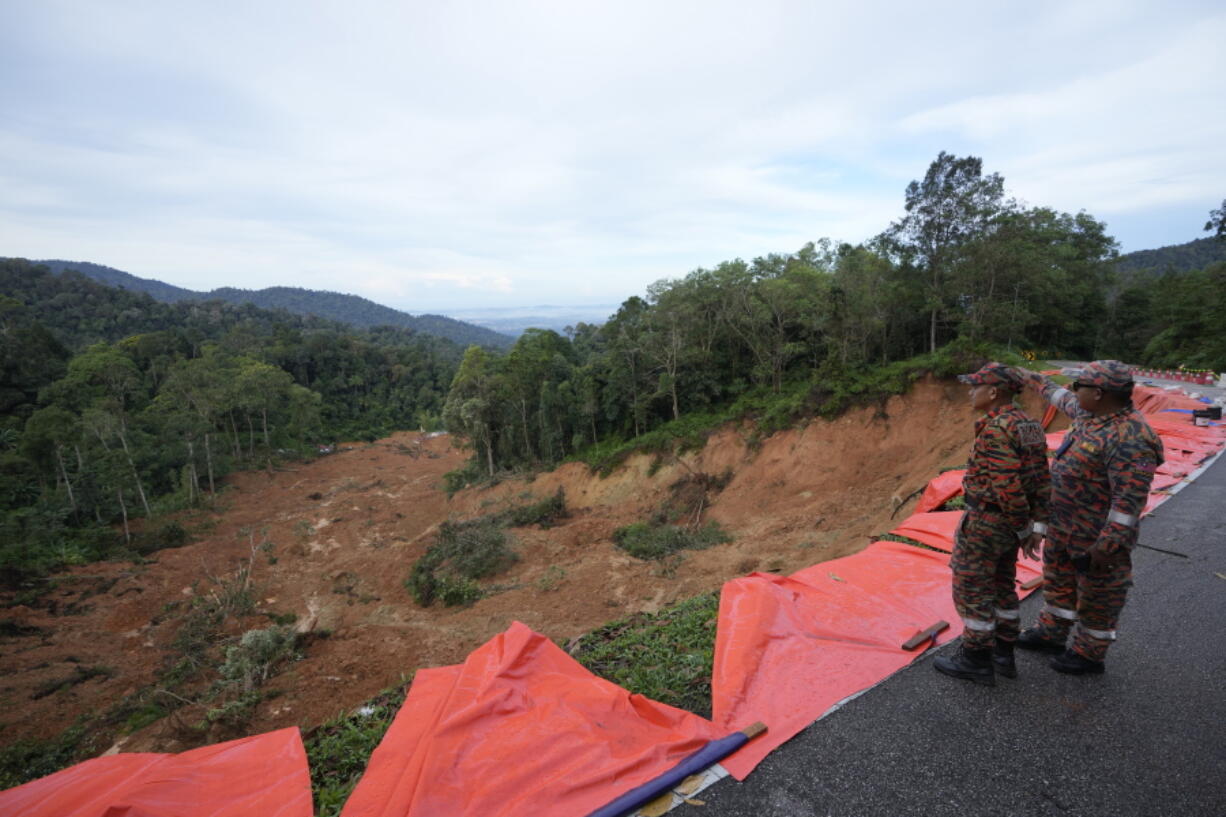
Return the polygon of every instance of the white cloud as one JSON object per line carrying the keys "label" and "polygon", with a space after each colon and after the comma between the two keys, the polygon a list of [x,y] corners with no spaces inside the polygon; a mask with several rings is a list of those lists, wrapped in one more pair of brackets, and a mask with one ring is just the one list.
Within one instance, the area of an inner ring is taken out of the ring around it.
{"label": "white cloud", "polygon": [[734,257],[793,250],[819,236],[861,241],[882,229],[901,209],[902,190],[941,149],[980,155],[1031,203],[1102,213],[1196,206],[1222,181],[1222,105],[1213,81],[1222,75],[1223,17],[1209,4],[1037,2],[1018,9],[971,3],[645,2],[519,2],[489,3],[41,3],[19,7],[0,39],[0,100],[11,113],[0,125],[0,253],[96,261],[194,288],[287,284],[351,291],[411,309],[443,307],[450,301],[538,303],[583,295],[617,301],[655,281]]}

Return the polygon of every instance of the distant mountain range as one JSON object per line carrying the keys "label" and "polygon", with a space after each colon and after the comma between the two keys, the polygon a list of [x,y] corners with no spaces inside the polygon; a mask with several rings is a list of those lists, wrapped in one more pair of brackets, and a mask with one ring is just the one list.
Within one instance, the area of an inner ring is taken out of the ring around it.
{"label": "distant mountain range", "polygon": [[1117,269],[1125,279],[1161,275],[1168,272],[1178,273],[1201,269],[1215,263],[1226,261],[1226,241],[1210,238],[1203,238],[1181,244],[1146,250],[1137,251],[1120,256],[1116,264]]}
{"label": "distant mountain range", "polygon": [[[581,322],[601,324],[618,309],[615,305],[514,307],[464,310],[453,313],[460,319],[432,314],[414,315],[353,295],[291,287],[272,287],[256,291],[225,287],[206,292],[193,291],[94,263],[57,260],[36,261],[58,274],[66,269],[75,270],[103,284],[147,294],[161,302],[171,303],[187,300],[220,300],[236,304],[248,304],[267,309],[282,309],[298,315],[312,315],[362,328],[389,325],[449,339],[463,346],[474,344],[501,349],[509,348],[524,330],[530,327],[551,329],[560,332]],[[1124,281],[1204,268],[1211,264],[1226,261],[1226,241],[1204,238],[1177,245],[1123,254],[1115,265]]]}
{"label": "distant mountain range", "polygon": [[219,300],[236,304],[248,304],[267,309],[281,309],[298,315],[312,315],[362,328],[393,326],[448,339],[464,346],[473,344],[500,349],[509,348],[514,342],[514,337],[479,326],[439,315],[425,314],[415,316],[354,295],[289,287],[274,287],[258,290],[247,290],[228,287],[201,293],[155,280],[142,278],[123,271],[92,263],[57,260],[41,260],[34,262],[46,266],[58,275],[67,269],[76,271],[105,285],[148,294],[156,300],[167,303],[189,300]]}
{"label": "distant mountain range", "polygon": [[448,311],[450,317],[515,337],[521,335],[527,328],[551,329],[563,335],[568,327],[575,327],[582,323],[601,325],[620,309],[618,304],[597,304],[593,305],[540,305],[517,307],[471,308]]}

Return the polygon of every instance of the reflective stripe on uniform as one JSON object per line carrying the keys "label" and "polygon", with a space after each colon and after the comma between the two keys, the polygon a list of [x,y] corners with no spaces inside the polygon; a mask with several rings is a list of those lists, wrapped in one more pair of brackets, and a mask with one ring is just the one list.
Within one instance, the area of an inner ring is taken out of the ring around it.
{"label": "reflective stripe on uniform", "polygon": [[1076,621],[1078,616],[1075,610],[1060,608],[1047,604],[1043,607],[1043,611],[1055,617],[1071,621]]}
{"label": "reflective stripe on uniform", "polygon": [[1113,641],[1117,639],[1116,630],[1098,630],[1085,627],[1084,624],[1079,624],[1079,628],[1087,635],[1098,640]]}
{"label": "reflective stripe on uniform", "polygon": [[987,622],[979,620],[963,617],[964,626],[968,629],[983,632],[990,632],[994,631],[996,626],[994,621]]}
{"label": "reflective stripe on uniform", "polygon": [[996,608],[995,612],[995,616],[1000,619],[1013,620],[1020,620],[1020,610],[1016,609],[1011,610],[1007,610],[999,608]]}
{"label": "reflective stripe on uniform", "polygon": [[1057,389],[1051,396],[1050,401],[1052,405],[1058,405],[1063,400],[1064,396],[1072,394],[1068,389],[1062,387]]}
{"label": "reflective stripe on uniform", "polygon": [[1114,522],[1132,528],[1137,527],[1140,519],[1136,516],[1123,513],[1112,509],[1107,516],[1108,522]]}

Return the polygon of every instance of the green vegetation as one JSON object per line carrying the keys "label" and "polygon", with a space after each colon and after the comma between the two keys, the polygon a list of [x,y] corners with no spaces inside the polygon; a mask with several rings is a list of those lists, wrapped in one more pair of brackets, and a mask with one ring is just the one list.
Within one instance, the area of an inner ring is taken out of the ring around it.
{"label": "green vegetation", "polygon": [[355,709],[306,732],[304,739],[310,770],[316,810],[319,817],[334,817],[338,814],[365,770],[371,754],[381,740],[404,701],[407,688],[407,683],[383,692]]}
{"label": "green vegetation", "polygon": [[619,528],[614,533],[614,542],[633,557],[645,560],[658,560],[685,549],[704,549],[718,544],[732,541],[732,537],[715,521],[710,521],[705,526],[694,529],[688,527],[664,524],[641,522]]}
{"label": "green vegetation", "polygon": [[519,558],[511,548],[506,528],[533,525],[546,528],[568,515],[564,492],[560,487],[554,494],[546,498],[521,504],[512,504],[500,511],[464,521],[446,521],[440,527],[435,542],[415,564],[405,585],[419,605],[427,607],[437,600],[448,606],[469,605],[480,599],[485,592],[476,581],[497,575],[509,569]]}
{"label": "green vegetation", "polygon": [[1192,272],[1226,261],[1226,242],[1213,238],[1202,238],[1181,244],[1154,249],[1137,251],[1120,256],[1115,265],[1122,282],[1134,282],[1147,278],[1160,277],[1164,275]]}
{"label": "green vegetation", "polygon": [[317,443],[343,438],[373,439],[395,428],[436,425],[460,349],[446,342],[387,327],[358,332],[326,321],[217,302],[161,304],[144,295],[99,285],[79,273],[52,274],[47,268],[8,258],[0,261],[0,470],[0,584],[21,585],[60,567],[105,558],[132,558],[186,543],[188,533],[164,514],[208,506],[226,474],[240,468],[273,467],[285,459],[315,456]]}
{"label": "green vegetation", "polygon": [[436,541],[415,564],[406,585],[419,605],[429,607],[436,599],[448,606],[472,604],[482,596],[482,590],[475,580],[492,576],[507,570],[518,558],[509,546],[507,534],[496,520],[485,517],[465,522],[444,522],[440,527]]}
{"label": "green vegetation", "polygon": [[0,749],[0,790],[8,789],[50,774],[89,757],[95,752],[96,747],[87,739],[84,727],[77,725],[66,730],[54,739],[46,740],[18,740]]}
{"label": "green vegetation", "polygon": [[572,651],[572,655],[592,672],[633,692],[710,718],[711,706],[710,689],[719,598],[719,593],[710,593],[684,600],[654,615],[640,614],[606,625],[583,636]]}
{"label": "green vegetation", "polygon": [[185,301],[220,302],[237,305],[251,305],[264,310],[281,310],[295,315],[316,317],[358,328],[392,327],[444,338],[458,344],[479,344],[494,348],[506,348],[512,344],[511,338],[488,329],[437,315],[412,315],[357,296],[328,291],[318,291],[292,287],[273,287],[260,290],[247,290],[228,287],[199,292],[139,277],[98,264],[57,260],[37,261],[57,273],[67,270],[79,273],[108,286],[121,287],[131,292],[146,293],[162,303],[177,303]]}

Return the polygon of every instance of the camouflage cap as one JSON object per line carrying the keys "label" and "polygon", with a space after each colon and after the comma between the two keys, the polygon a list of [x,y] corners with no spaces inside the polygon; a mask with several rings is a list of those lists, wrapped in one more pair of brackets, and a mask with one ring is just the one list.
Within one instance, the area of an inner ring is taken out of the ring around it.
{"label": "camouflage cap", "polygon": [[1132,368],[1126,364],[1116,360],[1099,360],[1087,364],[1083,367],[1070,373],[1074,382],[1111,391],[1127,391],[1133,384]]}
{"label": "camouflage cap", "polygon": [[997,385],[1006,387],[1015,392],[1021,391],[1023,384],[1020,376],[1013,368],[996,362],[986,364],[974,373],[970,374],[959,375],[959,381],[970,385]]}

